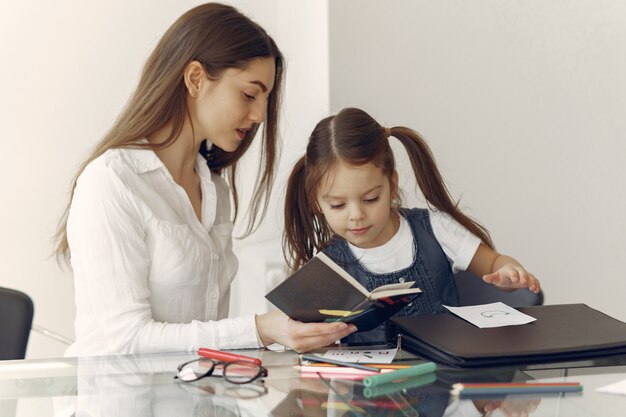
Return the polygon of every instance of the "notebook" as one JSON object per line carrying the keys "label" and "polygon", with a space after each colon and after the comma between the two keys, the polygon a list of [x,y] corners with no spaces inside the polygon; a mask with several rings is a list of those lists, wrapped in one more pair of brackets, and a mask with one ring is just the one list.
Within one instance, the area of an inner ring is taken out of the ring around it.
{"label": "notebook", "polygon": [[450,313],[442,313],[424,316],[397,317],[390,320],[400,328],[402,348],[425,358],[446,366],[462,368],[517,365],[584,360],[621,354],[626,354],[626,324],[584,304],[564,304],[516,308],[538,320],[523,325],[481,329]]}

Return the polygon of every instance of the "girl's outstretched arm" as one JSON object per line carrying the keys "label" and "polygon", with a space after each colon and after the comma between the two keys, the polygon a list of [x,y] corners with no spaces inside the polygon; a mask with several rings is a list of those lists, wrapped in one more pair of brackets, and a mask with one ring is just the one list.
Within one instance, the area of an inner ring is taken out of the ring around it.
{"label": "girl's outstretched arm", "polygon": [[500,254],[481,242],[468,268],[468,271],[480,277],[486,282],[494,285],[504,290],[512,290],[520,288],[526,288],[535,293],[539,293],[541,286],[539,281],[533,274],[529,272],[515,259],[509,256]]}
{"label": "girl's outstretched arm", "polygon": [[293,320],[279,310],[276,310],[271,312],[256,316],[256,323],[259,336],[262,342],[265,346],[276,343],[289,347],[298,352],[304,352],[333,344],[335,341],[347,336],[357,330],[355,326],[341,322],[327,323],[305,323]]}

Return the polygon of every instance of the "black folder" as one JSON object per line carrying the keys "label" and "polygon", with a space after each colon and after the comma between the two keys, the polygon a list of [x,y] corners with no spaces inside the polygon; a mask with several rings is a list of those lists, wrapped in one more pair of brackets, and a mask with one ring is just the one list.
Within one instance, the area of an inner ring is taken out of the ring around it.
{"label": "black folder", "polygon": [[444,313],[422,316],[396,317],[390,320],[400,328],[402,348],[445,366],[460,368],[467,368],[535,364],[553,362],[577,361],[622,354],[626,354],[626,324],[584,304],[564,304],[516,308],[520,311],[537,319],[529,324],[491,328],[479,328],[451,313]]}

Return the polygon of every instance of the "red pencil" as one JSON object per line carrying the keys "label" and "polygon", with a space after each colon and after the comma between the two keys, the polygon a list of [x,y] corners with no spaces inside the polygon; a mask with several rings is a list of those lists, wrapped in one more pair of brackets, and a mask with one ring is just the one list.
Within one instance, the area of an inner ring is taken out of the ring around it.
{"label": "red pencil", "polygon": [[197,354],[205,358],[217,360],[225,362],[230,362],[241,361],[250,362],[260,366],[262,363],[261,359],[235,354],[236,353],[227,352],[205,348],[199,348]]}

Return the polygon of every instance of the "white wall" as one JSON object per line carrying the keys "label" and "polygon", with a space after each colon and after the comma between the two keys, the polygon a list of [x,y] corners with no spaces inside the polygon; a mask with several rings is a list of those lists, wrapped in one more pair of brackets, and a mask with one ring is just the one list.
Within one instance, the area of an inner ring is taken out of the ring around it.
{"label": "white wall", "polygon": [[[51,255],[53,251],[52,236],[68,195],[70,179],[91,148],[110,126],[134,88],[143,63],[166,28],[182,13],[201,2],[185,0],[82,1],[60,0],[55,2],[35,1],[0,1],[0,93],[0,124],[3,136],[3,150],[0,154],[0,189],[3,195],[0,219],[0,259],[2,266],[0,285],[26,291],[35,301],[35,323],[72,338],[74,311],[71,273],[60,271]],[[297,8],[287,0],[240,0],[229,2],[260,23],[273,35],[287,57],[289,67],[285,105],[290,122],[282,127],[288,141],[309,130],[312,122],[328,112],[328,100],[326,2],[305,1]],[[276,262],[280,261],[280,242],[275,239],[277,231],[268,224],[250,239],[251,244],[239,243],[241,254],[241,269],[248,284],[234,288],[234,313],[254,311],[264,308],[265,260],[253,256],[254,240],[270,242],[262,247],[271,249]],[[60,356],[66,347],[32,332],[27,356],[31,358]]]}
{"label": "white wall", "polygon": [[[623,260],[626,249],[626,59],[626,3],[620,0],[547,1],[543,0],[435,1],[396,0],[383,3],[372,0],[347,0],[330,3],[330,62],[331,112],[346,106],[361,106],[385,125],[406,125],[420,131],[429,142],[455,197],[462,196],[462,208],[489,227],[498,249],[516,257],[541,279],[548,303],[583,302],[625,321]],[[410,182],[406,184],[410,203],[419,204]],[[410,176],[405,164],[400,174],[401,179]]]}

